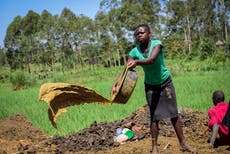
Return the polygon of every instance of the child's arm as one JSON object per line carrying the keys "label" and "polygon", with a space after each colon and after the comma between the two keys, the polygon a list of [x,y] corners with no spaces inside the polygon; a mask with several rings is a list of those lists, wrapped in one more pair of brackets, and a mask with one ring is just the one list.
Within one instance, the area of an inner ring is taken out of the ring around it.
{"label": "child's arm", "polygon": [[209,144],[209,147],[212,148],[214,147],[214,143],[217,137],[219,129],[219,125],[215,123],[212,128],[212,132]]}

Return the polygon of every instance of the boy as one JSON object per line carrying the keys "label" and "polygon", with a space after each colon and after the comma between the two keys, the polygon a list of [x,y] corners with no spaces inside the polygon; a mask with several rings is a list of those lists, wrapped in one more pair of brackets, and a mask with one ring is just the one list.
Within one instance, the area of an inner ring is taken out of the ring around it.
{"label": "boy", "polygon": [[[218,90],[213,93],[212,98],[214,106],[208,110],[209,121],[208,124],[208,129],[212,132],[209,144],[210,148],[216,147],[218,145],[230,145],[230,136],[229,132],[228,127],[222,124],[222,122],[227,111],[228,107],[228,103],[224,102],[225,97],[223,92],[219,90]],[[219,135],[219,138],[216,137]]]}
{"label": "boy", "polygon": [[[181,148],[184,151],[195,152],[196,149],[190,146],[186,143],[181,124],[181,121],[178,113],[175,90],[169,70],[166,67],[164,63],[163,46],[162,42],[159,40],[151,40],[150,37],[151,34],[149,26],[145,24],[139,24],[135,30],[134,34],[136,41],[136,45],[129,53],[128,61],[127,66],[133,68],[138,65],[143,67],[144,73],[144,82],[146,99],[150,110],[151,121],[150,128],[152,139],[152,153],[157,154],[159,153],[158,148],[158,137],[159,121],[166,118],[170,118],[173,126],[177,135]],[[115,90],[116,83],[113,87],[112,92],[116,91]]]}

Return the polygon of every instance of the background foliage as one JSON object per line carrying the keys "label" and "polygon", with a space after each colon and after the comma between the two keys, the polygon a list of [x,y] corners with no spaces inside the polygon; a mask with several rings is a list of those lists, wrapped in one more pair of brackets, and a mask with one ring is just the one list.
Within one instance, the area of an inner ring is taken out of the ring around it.
{"label": "background foliage", "polygon": [[53,15],[46,10],[39,14],[30,9],[25,17],[16,16],[12,22],[8,27],[4,42],[5,47],[0,49],[0,66],[9,66],[11,71],[18,69],[33,74],[43,74],[43,77],[50,72],[62,71],[63,75],[66,71],[78,72],[81,71],[88,65],[92,68],[98,65],[102,65],[107,67],[124,65],[127,54],[134,45],[134,41],[133,32],[136,26],[142,23],[147,23],[151,28],[153,39],[161,39],[164,44],[165,56],[173,59],[177,58],[181,58],[185,60],[204,60],[211,56],[215,55],[217,61],[224,61],[230,57],[229,24],[229,6],[230,2],[223,0],[183,0],[170,0],[172,1],[158,0],[102,0],[98,12],[93,20],[88,17],[83,15],[78,16],[67,8],[63,8],[61,14]]}

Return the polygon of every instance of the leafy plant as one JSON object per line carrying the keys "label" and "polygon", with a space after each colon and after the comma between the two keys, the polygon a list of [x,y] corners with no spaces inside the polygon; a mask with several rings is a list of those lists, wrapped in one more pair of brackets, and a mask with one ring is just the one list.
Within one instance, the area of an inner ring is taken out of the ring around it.
{"label": "leafy plant", "polygon": [[10,77],[10,81],[14,90],[17,90],[29,87],[35,85],[36,81],[36,79],[28,73],[24,72],[20,70],[16,70],[18,71],[13,72]]}
{"label": "leafy plant", "polygon": [[0,75],[0,83],[2,83],[6,82],[10,75],[10,69],[7,67],[0,67],[1,70]]}

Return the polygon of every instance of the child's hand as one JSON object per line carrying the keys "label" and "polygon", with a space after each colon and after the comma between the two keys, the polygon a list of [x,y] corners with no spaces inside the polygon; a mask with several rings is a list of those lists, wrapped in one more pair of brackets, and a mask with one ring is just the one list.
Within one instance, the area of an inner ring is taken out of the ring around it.
{"label": "child's hand", "polygon": [[134,60],[130,60],[127,65],[127,67],[131,68],[135,68],[136,66],[136,61]]}
{"label": "child's hand", "polygon": [[111,96],[117,92],[117,81],[112,87],[111,92],[110,90],[110,94]]}
{"label": "child's hand", "polygon": [[209,149],[213,149],[214,147],[214,145],[210,143],[208,143],[208,147]]}

